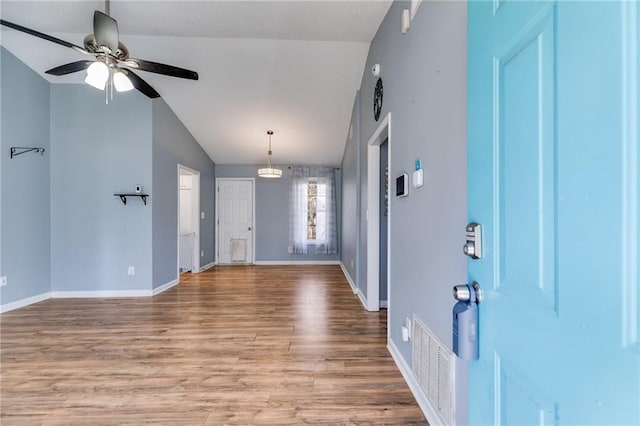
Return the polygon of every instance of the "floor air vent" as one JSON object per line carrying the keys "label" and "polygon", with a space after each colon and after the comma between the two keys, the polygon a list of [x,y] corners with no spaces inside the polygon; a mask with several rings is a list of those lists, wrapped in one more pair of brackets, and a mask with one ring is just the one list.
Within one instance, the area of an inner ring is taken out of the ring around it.
{"label": "floor air vent", "polygon": [[412,370],[417,380],[432,406],[438,414],[443,424],[448,425],[453,424],[453,420],[454,360],[451,352],[415,314],[413,318],[412,349]]}

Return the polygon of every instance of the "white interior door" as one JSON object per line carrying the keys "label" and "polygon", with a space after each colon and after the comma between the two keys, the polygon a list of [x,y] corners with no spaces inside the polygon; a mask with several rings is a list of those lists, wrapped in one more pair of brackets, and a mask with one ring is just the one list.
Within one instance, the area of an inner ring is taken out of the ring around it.
{"label": "white interior door", "polygon": [[218,191],[217,214],[218,231],[217,246],[219,264],[248,264],[253,263],[253,240],[254,184],[253,179],[218,179]]}

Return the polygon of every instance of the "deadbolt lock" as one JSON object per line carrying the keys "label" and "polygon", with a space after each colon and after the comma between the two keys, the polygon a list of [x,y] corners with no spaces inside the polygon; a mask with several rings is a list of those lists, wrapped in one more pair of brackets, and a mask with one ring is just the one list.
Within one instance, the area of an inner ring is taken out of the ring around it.
{"label": "deadbolt lock", "polygon": [[473,222],[466,225],[466,242],[463,247],[463,253],[473,259],[478,259],[482,257],[482,226],[477,223]]}

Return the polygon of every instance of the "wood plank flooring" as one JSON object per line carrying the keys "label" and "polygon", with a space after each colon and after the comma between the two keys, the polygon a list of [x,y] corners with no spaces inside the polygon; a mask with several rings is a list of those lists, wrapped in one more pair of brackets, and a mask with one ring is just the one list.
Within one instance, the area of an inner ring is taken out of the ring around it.
{"label": "wood plank flooring", "polygon": [[425,419],[386,348],[386,312],[374,313],[365,312],[337,266],[221,266],[197,275],[183,274],[181,284],[152,298],[104,299],[53,299],[0,315],[0,417],[2,425],[61,424],[101,425],[176,424],[184,425],[263,424],[426,424]]}

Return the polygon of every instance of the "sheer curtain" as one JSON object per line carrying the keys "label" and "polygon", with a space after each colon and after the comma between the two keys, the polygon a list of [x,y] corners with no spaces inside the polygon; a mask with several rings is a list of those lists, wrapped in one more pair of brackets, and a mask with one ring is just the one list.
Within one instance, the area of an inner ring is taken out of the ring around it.
{"label": "sheer curtain", "polygon": [[[289,215],[290,223],[289,253],[306,254],[332,254],[337,253],[337,215],[335,181],[335,169],[331,167],[319,167],[293,166],[291,174],[290,203]],[[316,199],[310,202],[309,193],[310,183],[315,183]]]}

